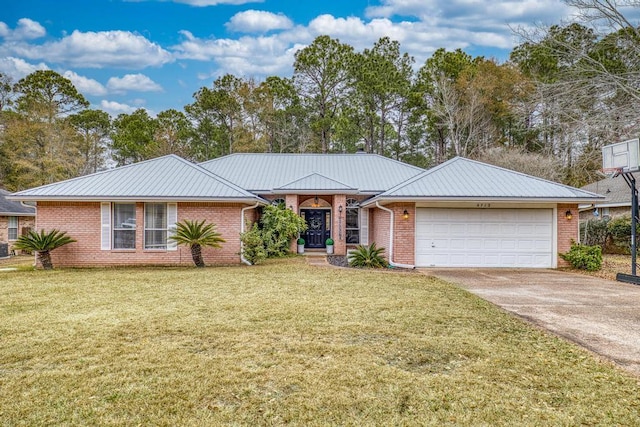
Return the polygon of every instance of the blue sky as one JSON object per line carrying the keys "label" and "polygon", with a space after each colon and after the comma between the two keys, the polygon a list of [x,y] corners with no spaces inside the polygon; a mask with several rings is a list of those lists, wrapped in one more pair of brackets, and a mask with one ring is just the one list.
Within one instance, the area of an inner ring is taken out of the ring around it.
{"label": "blue sky", "polygon": [[319,35],[327,34],[360,50],[369,47],[383,35],[400,41],[402,49],[415,57],[417,68],[438,48],[454,49],[461,48],[473,56],[482,55],[505,60],[517,41],[512,29],[554,24],[570,18],[570,10],[559,0],[279,0],[55,0],[9,0],[0,15],[0,71],[16,81],[37,69],[52,69],[69,78],[91,103],[93,108],[103,109],[113,116],[144,107],[153,115],[170,108],[182,110],[199,88],[211,85],[214,79],[226,73],[261,80],[270,75],[291,76],[295,52],[309,44]]}

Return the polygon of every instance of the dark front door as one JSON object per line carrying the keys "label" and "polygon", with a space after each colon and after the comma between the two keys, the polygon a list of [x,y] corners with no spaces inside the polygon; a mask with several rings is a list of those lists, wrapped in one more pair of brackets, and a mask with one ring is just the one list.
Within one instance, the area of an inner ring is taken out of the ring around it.
{"label": "dark front door", "polygon": [[306,235],[304,236],[306,248],[324,248],[326,239],[330,236],[330,230],[329,226],[330,222],[330,210],[304,209],[302,212],[307,224],[307,228]]}

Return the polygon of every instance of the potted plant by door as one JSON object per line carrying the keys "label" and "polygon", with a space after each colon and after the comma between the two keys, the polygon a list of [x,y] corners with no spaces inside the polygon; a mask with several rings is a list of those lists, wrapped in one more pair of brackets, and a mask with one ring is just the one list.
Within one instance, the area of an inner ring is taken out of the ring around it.
{"label": "potted plant by door", "polygon": [[333,254],[334,250],[334,243],[333,239],[329,238],[328,238],[325,243],[326,244],[327,254]]}
{"label": "potted plant by door", "polygon": [[297,252],[298,254],[302,254],[304,253],[305,241],[303,238],[298,238],[297,243]]}

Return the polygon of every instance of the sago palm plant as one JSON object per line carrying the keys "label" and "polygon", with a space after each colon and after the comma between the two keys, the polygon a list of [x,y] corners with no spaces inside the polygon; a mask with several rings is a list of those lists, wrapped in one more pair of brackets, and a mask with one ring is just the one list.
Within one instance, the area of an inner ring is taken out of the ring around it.
{"label": "sago palm plant", "polygon": [[200,222],[195,221],[184,220],[176,224],[176,234],[170,237],[180,245],[189,246],[190,248],[194,264],[198,267],[204,267],[205,265],[202,255],[202,247],[222,248],[220,243],[226,242],[215,229],[215,224],[211,223],[205,225],[205,219]]}
{"label": "sago palm plant", "polygon": [[349,265],[353,267],[374,268],[383,268],[387,266],[387,262],[383,256],[385,249],[383,248],[377,248],[375,242],[368,246],[360,245],[356,247],[355,251],[351,252],[348,257]]}
{"label": "sago palm plant", "polygon": [[14,249],[36,252],[38,258],[44,270],[49,270],[53,269],[50,251],[65,245],[76,241],[64,232],[54,229],[47,233],[43,228],[40,233],[31,230],[26,234],[19,237],[13,245]]}

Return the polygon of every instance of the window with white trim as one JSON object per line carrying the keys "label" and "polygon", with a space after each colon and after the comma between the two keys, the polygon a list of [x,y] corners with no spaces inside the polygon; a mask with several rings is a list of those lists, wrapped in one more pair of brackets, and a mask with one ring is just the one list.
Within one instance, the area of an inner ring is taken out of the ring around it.
{"label": "window with white trim", "polygon": [[357,200],[351,198],[346,200],[346,244],[360,244],[359,207]]}
{"label": "window with white trim", "polygon": [[113,203],[113,220],[112,225],[113,249],[135,249],[136,221],[136,209],[134,203]]}
{"label": "window with white trim", "polygon": [[9,218],[8,216],[8,240],[17,240],[18,236],[18,217],[14,216],[10,216]]}
{"label": "window with white trim", "polygon": [[145,203],[144,212],[144,249],[167,249],[167,244],[168,231],[167,222],[167,203]]}

